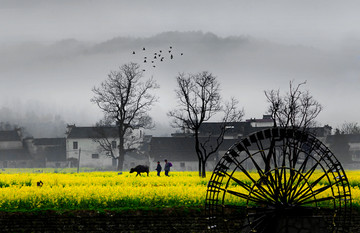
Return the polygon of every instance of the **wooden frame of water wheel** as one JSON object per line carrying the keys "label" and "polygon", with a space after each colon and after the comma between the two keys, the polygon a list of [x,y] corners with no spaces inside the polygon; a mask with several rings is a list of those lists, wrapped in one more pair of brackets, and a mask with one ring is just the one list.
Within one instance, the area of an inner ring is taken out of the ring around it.
{"label": "wooden frame of water wheel", "polygon": [[221,231],[233,229],[242,232],[301,232],[309,228],[310,232],[345,232],[350,228],[351,210],[351,192],[347,177],[341,164],[330,150],[319,140],[313,135],[300,130],[276,127],[254,133],[246,137],[231,147],[219,161],[215,168],[208,184],[205,207],[208,221],[208,230],[213,231]]}

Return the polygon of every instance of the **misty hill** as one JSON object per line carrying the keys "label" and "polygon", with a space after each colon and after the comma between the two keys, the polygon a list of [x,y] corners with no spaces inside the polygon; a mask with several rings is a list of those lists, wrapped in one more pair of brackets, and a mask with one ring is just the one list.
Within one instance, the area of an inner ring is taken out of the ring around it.
{"label": "misty hill", "polygon": [[[357,121],[350,119],[342,119],[341,112],[350,111],[350,106],[343,103],[354,98],[352,93],[357,93],[355,76],[360,70],[357,44],[349,44],[346,48],[326,50],[298,45],[288,45],[246,36],[219,37],[215,34],[198,31],[190,32],[174,32],[166,32],[144,38],[120,37],[97,43],[66,39],[53,43],[28,42],[0,48],[0,76],[7,80],[0,85],[0,107],[10,109],[14,116],[24,116],[17,120],[5,117],[0,110],[0,121],[18,121],[10,123],[26,127],[30,134],[37,136],[42,132],[59,132],[58,129],[52,129],[52,123],[45,124],[42,116],[50,116],[51,120],[58,116],[63,120],[62,124],[93,125],[103,116],[98,108],[89,101],[92,96],[91,89],[105,79],[109,72],[130,61],[139,63],[145,70],[144,75],[156,79],[160,85],[158,92],[159,102],[154,108],[153,117],[157,126],[157,135],[171,131],[166,114],[170,107],[176,104],[174,90],[176,85],[175,78],[179,72],[190,73],[209,71],[219,78],[225,98],[236,97],[245,110],[246,118],[259,117],[266,112],[267,105],[263,91],[271,89],[287,89],[290,80],[301,82],[307,80],[312,93],[324,106],[328,117],[351,121]],[[152,64],[150,58],[145,65],[144,57],[150,57],[161,50],[168,54],[163,62],[156,61],[156,68]],[[26,115],[29,111],[35,113],[40,122],[36,123],[27,119]],[[39,104],[27,106],[29,100]],[[337,106],[348,107],[340,111]],[[17,106],[16,102],[22,102],[22,107]],[[342,97],[333,99],[328,95]],[[169,55],[170,45],[173,60]],[[47,130],[36,126],[46,126]],[[323,123],[332,124],[328,121]]]}

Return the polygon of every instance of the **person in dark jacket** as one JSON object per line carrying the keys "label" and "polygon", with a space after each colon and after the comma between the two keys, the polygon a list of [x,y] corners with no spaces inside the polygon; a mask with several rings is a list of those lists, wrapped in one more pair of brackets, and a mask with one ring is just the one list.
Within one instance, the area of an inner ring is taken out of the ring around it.
{"label": "person in dark jacket", "polygon": [[165,159],[165,165],[164,169],[165,173],[165,176],[170,176],[168,174],[170,170],[170,167],[173,165]]}
{"label": "person in dark jacket", "polygon": [[157,176],[160,176],[160,171],[161,173],[162,168],[159,161],[157,162],[157,166],[155,170],[157,171]]}

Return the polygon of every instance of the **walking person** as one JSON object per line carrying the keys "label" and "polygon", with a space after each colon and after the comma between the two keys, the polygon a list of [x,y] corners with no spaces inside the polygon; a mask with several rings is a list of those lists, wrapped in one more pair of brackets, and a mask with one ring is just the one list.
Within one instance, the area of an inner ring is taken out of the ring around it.
{"label": "walking person", "polygon": [[157,176],[160,176],[160,171],[161,173],[162,168],[159,161],[157,162],[157,166],[155,170],[157,171]]}
{"label": "walking person", "polygon": [[165,167],[164,168],[165,172],[165,176],[169,176],[168,173],[169,175],[170,167],[173,165],[165,159],[164,162],[165,160]]}

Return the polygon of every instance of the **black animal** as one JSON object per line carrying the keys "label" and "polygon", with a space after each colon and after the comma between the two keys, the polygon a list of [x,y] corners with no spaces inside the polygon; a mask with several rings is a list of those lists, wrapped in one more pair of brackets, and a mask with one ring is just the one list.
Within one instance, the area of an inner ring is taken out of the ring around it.
{"label": "black animal", "polygon": [[141,173],[145,173],[146,171],[148,177],[149,175],[149,167],[145,165],[139,165],[134,168],[132,168],[130,169],[130,173],[137,172],[137,175],[136,176],[140,175],[141,177]]}

